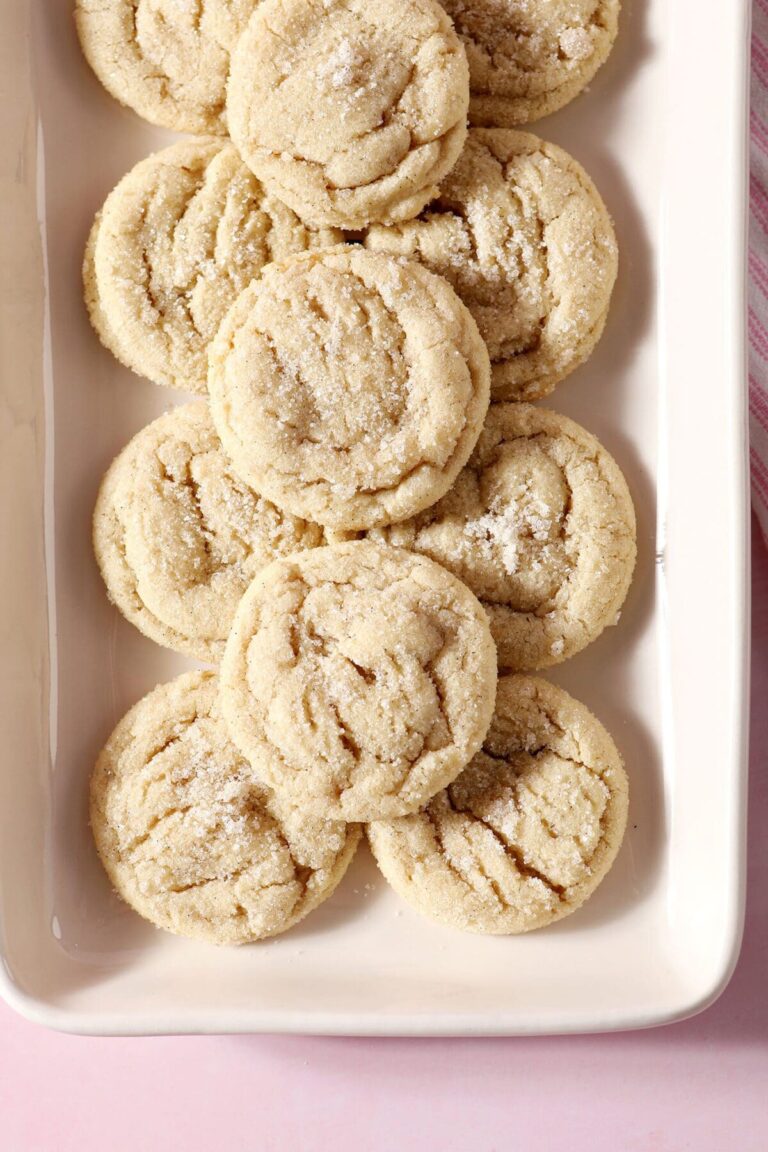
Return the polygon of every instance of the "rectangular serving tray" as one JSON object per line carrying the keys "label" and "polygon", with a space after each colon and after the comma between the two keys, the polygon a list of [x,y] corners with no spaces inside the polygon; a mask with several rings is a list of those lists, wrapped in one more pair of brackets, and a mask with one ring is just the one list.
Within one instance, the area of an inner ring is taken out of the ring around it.
{"label": "rectangular serving tray", "polygon": [[594,177],[616,221],[622,268],[605,336],[593,358],[545,402],[582,422],[604,441],[626,472],[639,512],[639,560],[636,579],[619,624],[552,676],[590,706],[611,730],[624,754],[631,780],[631,815],[626,841],[613,871],[584,910],[547,930],[514,939],[469,936],[423,921],[389,891],[364,850],[332,900],[284,938],[237,950],[216,949],[158,933],[119,903],[111,892],[92,849],[86,815],[87,780],[94,758],[120,715],[147,690],[191,664],[145,641],[109,607],[90,550],[90,515],[101,474],[129,436],[179,398],[123,370],[95,340],[82,305],[79,264],[91,218],[106,194],[135,161],[171,139],[112,102],[90,73],[78,49],[69,0],[0,0],[0,639],[0,992],[19,1012],[53,1027],[84,1033],[304,1032],[351,1034],[529,1034],[641,1027],[679,1018],[705,1007],[726,984],[738,953],[743,913],[747,671],[747,459],[744,345],[745,146],[748,4],[738,0],[718,6],[717,19],[702,19],[700,0],[625,0],[617,48],[585,96],[532,130],[570,150]]}

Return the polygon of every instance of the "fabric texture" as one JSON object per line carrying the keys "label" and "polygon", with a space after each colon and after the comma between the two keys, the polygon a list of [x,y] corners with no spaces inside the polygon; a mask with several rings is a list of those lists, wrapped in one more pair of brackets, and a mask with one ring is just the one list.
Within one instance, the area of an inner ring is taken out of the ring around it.
{"label": "fabric texture", "polygon": [[753,13],[751,60],[750,141],[750,196],[748,321],[749,363],[750,450],[752,496],[753,508],[759,520],[764,537],[768,540],[768,0],[754,0]]}

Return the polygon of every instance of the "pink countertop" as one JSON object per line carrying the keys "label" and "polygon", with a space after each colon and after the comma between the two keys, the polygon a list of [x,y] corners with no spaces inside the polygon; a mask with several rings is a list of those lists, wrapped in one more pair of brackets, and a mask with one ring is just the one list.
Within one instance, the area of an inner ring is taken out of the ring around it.
{"label": "pink countertop", "polygon": [[176,1149],[203,1152],[216,1148],[268,1152],[392,1152],[501,1152],[529,1146],[537,1152],[685,1152],[764,1152],[768,1147],[768,800],[768,556],[760,539],[754,539],[752,735],[748,909],[743,952],[733,981],[716,1005],[692,1021],[644,1033],[540,1040],[375,1041],[262,1037],[146,1039],[88,1039],[51,1034],[0,1007],[0,1152],[80,1152]]}

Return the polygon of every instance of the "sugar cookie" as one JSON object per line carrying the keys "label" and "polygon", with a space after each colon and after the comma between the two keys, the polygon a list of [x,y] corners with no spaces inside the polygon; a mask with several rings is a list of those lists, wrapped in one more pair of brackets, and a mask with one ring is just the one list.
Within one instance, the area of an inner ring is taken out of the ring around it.
{"label": "sugar cookie", "polygon": [[487,411],[490,373],[487,353],[472,317],[447,283],[418,264],[348,246],[293,258],[271,266],[239,296],[211,345],[209,379],[212,414],[223,443],[240,474],[261,493],[295,514],[337,528],[362,528],[401,519],[437,500],[449,487],[472,451]]}
{"label": "sugar cookie", "polygon": [[573,912],[594,892],[614,862],[625,832],[629,787],[620,756],[609,734],[588,710],[561,689],[541,679],[510,675],[499,680],[495,715],[481,751],[455,781],[431,800],[423,812],[368,826],[369,842],[381,870],[394,889],[420,912],[456,928],[491,934],[519,933],[542,927]]}
{"label": "sugar cookie", "polygon": [[94,544],[96,557],[111,599],[127,619],[155,642],[210,662],[218,662],[238,603],[254,575],[274,558],[324,543],[322,528],[285,513],[251,490],[234,474],[213,427],[206,401],[200,400],[171,411],[142,430],[117,457],[104,479],[94,513]]}
{"label": "sugar cookie", "polygon": [[312,247],[338,242],[339,234],[333,231],[313,233],[287,207],[265,192],[229,143],[209,138],[183,141],[141,161],[119,182],[97,215],[87,247],[83,271],[86,301],[94,327],[107,348],[130,368],[160,384],[204,394],[206,390],[207,347],[231,303],[266,263]]}
{"label": "sugar cookie", "polygon": [[262,0],[234,50],[226,104],[231,135],[245,161],[265,184],[310,224],[357,228],[372,220],[393,221],[413,217],[437,192],[437,185],[456,160],[464,143],[469,93],[466,55],[448,17],[435,0],[325,0],[318,4],[302,0]]}
{"label": "sugar cookie", "polygon": [[304,815],[254,781],[252,772],[229,739],[218,710],[216,676],[195,671],[158,687],[134,706],[119,723],[97,761],[91,781],[91,824],[99,856],[117,893],[140,914],[161,929],[218,944],[245,943],[284,932],[330,896],[349,865],[359,839],[359,827]]}
{"label": "sugar cookie", "polygon": [[492,366],[492,395],[498,399],[532,400],[547,395],[560,380],[588,358],[603,331],[618,265],[617,245],[609,215],[596,189],[582,167],[561,149],[530,134],[500,129],[472,129],[460,160],[441,186],[440,195],[417,219],[393,227],[371,226],[365,239],[367,248],[419,259],[433,271],[447,278],[472,313],[488,348]]}
{"label": "sugar cookie", "polygon": [[484,612],[469,590],[441,567],[424,558],[362,541],[309,551],[274,563],[260,573],[240,603],[221,667],[221,707],[233,740],[251,762],[258,778],[290,798],[304,810],[353,821],[412,812],[453,779],[480,747],[493,711],[497,659]]}
{"label": "sugar cookie", "polygon": [[480,599],[488,613],[501,667],[528,672],[558,663],[584,648],[615,620],[631,583],[636,554],[634,507],[624,477],[612,457],[589,432],[563,415],[533,406],[509,403],[492,405],[476,450],[450,492],[437,504],[412,519],[370,534],[373,539],[426,554],[455,573]]}
{"label": "sugar cookie", "polygon": [[226,134],[225,104],[230,54],[259,0],[76,0],[75,18],[82,49],[92,69],[111,95],[153,124],[178,131]]}
{"label": "sugar cookie", "polygon": [[618,30],[619,0],[440,0],[452,18],[466,49],[470,72],[470,120],[472,124],[507,127],[533,121],[558,110],[580,94],[609,55]]}

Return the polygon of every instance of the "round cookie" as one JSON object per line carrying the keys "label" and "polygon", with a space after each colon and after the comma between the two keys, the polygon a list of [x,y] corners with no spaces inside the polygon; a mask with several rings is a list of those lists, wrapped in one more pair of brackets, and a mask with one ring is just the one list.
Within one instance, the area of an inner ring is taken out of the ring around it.
{"label": "round cookie", "polygon": [[267,263],[314,246],[337,243],[340,235],[332,230],[314,234],[289,209],[263,190],[229,143],[211,138],[182,141],[141,161],[119,182],[96,217],[86,249],[83,272],[86,302],[94,328],[107,348],[131,369],[157,383],[193,392],[206,393],[207,347],[230,305]]}
{"label": "round cookie", "polygon": [[442,185],[439,197],[417,219],[393,227],[371,226],[364,241],[368,248],[421,260],[429,269],[446,277],[469,308],[488,347],[492,368],[492,395],[497,399],[533,400],[549,394],[558,382],[588,358],[603,331],[618,267],[618,252],[611,220],[599,193],[581,166],[563,150],[532,135],[509,129],[471,129],[462,156]]}
{"label": "round cookie", "polygon": [[481,751],[451,785],[432,799],[423,812],[368,825],[368,839],[380,869],[393,888],[419,912],[458,929],[491,934],[520,933],[545,926],[572,913],[595,891],[615,860],[625,832],[628,803],[628,780],[613,739],[588,709],[555,685],[532,677],[510,676],[499,679],[495,714]]}
{"label": "round cookie", "polygon": [[225,102],[231,52],[259,0],[76,0],[75,18],[82,49],[93,71],[112,96],[153,124],[182,132],[226,134]]}
{"label": "round cookie", "polygon": [[471,315],[447,283],[418,264],[349,246],[301,256],[269,267],[242,294],[228,314],[210,348],[209,387],[213,417],[223,444],[241,475],[260,492],[297,515],[340,529],[366,528],[407,517],[440,498],[466,462],[479,435],[488,404],[490,373],[487,352]]}
{"label": "round cookie", "polygon": [[216,944],[242,944],[281,933],[308,914],[333,892],[353,857],[360,835],[358,827],[320,819],[300,812],[256,782],[251,771],[230,740],[218,710],[216,676],[199,670],[157,687],[132,708],[118,724],[97,761],[91,780],[90,820],[98,853],[116,891],[134,910],[161,929]]}
{"label": "round cookie", "polygon": [[452,571],[474,591],[488,613],[501,668],[528,672],[559,663],[584,648],[616,619],[630,585],[636,557],[636,523],[631,497],[619,467],[594,436],[564,416],[538,407],[513,403],[492,405],[478,446],[450,492],[436,505],[408,521],[370,534],[374,540],[423,553]]}
{"label": "round cookie", "polygon": [[239,606],[221,667],[221,707],[233,740],[252,763],[256,776],[307,811],[354,822],[413,812],[455,777],[480,747],[492,715],[496,677],[495,651],[483,610],[469,590],[441,567],[424,558],[362,541],[311,551],[275,562],[258,575]]}
{"label": "round cookie", "polygon": [[609,55],[618,30],[620,0],[440,0],[452,19],[466,50],[469,64],[471,96],[469,114],[471,124],[508,127],[540,119],[566,105],[585,88]]}
{"label": "round cookie", "polygon": [[155,642],[209,662],[219,662],[239,600],[258,571],[278,556],[324,544],[323,530],[317,525],[292,517],[250,489],[235,475],[213,427],[207,403],[200,400],[167,413],[139,432],[114,461],[102,482],[94,514],[94,550],[110,598],[126,618]]}
{"label": "round cookie", "polygon": [[437,192],[437,185],[456,161],[466,137],[469,77],[465,53],[448,17],[435,0],[325,0],[319,5],[300,0],[262,0],[234,50],[226,105],[231,136],[243,157],[259,178],[307,222],[355,229],[373,220],[394,221],[413,217]]}

